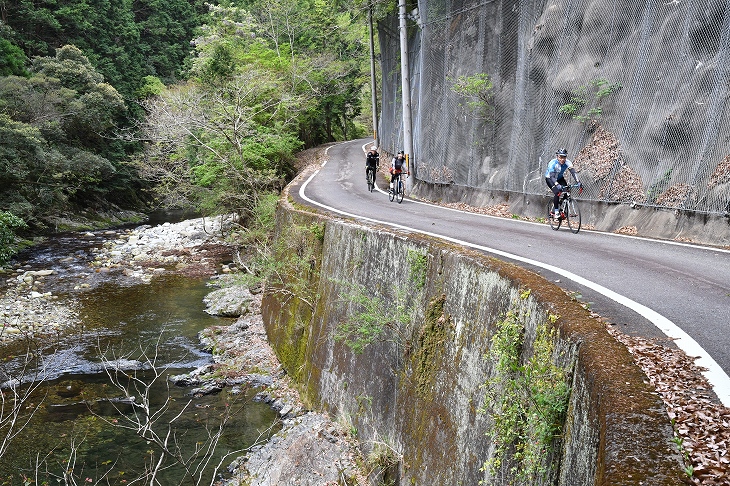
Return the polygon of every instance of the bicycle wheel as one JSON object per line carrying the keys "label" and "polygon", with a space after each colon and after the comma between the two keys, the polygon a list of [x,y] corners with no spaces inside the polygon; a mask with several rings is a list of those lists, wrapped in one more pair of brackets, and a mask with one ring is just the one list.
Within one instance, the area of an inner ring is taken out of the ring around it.
{"label": "bicycle wheel", "polygon": [[[394,188],[395,183],[392,183],[389,190],[389,200],[392,202],[394,200],[395,196],[395,186]],[[392,182],[392,177],[391,180]]]}
{"label": "bicycle wheel", "polygon": [[400,178],[399,178],[397,182],[397,191],[396,195],[397,201],[399,204],[403,201],[404,195],[404,187],[403,183]]}
{"label": "bicycle wheel", "polygon": [[573,233],[578,233],[581,227],[581,217],[580,210],[576,201],[571,198],[565,201],[564,206],[565,215],[567,222],[568,226]]}
{"label": "bicycle wheel", "polygon": [[562,219],[555,219],[552,214],[553,210],[553,202],[548,203],[548,220],[551,228],[556,231],[559,229],[562,222]]}
{"label": "bicycle wheel", "polygon": [[367,178],[368,188],[370,192],[372,192],[374,187],[375,181],[375,177],[374,170],[372,169],[368,169],[367,174]]}

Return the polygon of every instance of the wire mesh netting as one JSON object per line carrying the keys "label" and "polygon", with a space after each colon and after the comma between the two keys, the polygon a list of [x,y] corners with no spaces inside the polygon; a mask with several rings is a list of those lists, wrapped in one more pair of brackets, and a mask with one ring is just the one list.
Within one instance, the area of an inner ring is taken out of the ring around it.
{"label": "wire mesh netting", "polygon": [[[627,202],[713,213],[730,212],[730,132],[727,101],[730,47],[730,7],[725,0],[652,0],[641,2],[625,0],[472,0],[420,0],[408,17],[409,57],[413,127],[412,174],[421,181],[532,194],[545,194],[544,170],[558,148],[566,148],[585,186],[584,197],[604,201]],[[395,16],[379,22],[383,79],[380,136],[382,146],[393,154],[403,147],[399,22]]]}

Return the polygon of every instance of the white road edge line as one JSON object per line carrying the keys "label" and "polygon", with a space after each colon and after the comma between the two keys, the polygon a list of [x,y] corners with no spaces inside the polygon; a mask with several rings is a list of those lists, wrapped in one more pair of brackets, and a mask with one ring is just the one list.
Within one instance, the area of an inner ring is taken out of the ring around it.
{"label": "white road edge line", "polygon": [[[709,381],[722,404],[730,408],[730,378],[714,359],[691,337],[670,320],[653,310],[618,293],[580,276],[549,264],[544,263],[492,248],[467,242],[436,233],[419,230],[395,223],[373,219],[350,213],[333,208],[313,200],[306,196],[305,191],[308,184],[320,172],[321,168],[313,173],[301,186],[299,192],[300,197],[312,204],[342,215],[357,219],[385,225],[438,238],[461,245],[544,269],[559,275],[599,293],[612,300],[632,310],[652,323],[668,337],[674,341],[678,347],[691,357],[697,357],[696,364],[706,369],[703,374]],[[322,167],[328,163],[324,160]]]}

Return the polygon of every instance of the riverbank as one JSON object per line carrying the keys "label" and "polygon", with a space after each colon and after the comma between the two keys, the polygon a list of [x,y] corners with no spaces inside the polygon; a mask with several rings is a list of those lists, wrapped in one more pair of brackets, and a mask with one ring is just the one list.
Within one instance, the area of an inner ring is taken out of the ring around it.
{"label": "riverbank", "polygon": [[[133,229],[96,231],[74,234],[73,238],[89,241],[89,251],[80,251],[53,262],[48,262],[41,269],[29,264],[16,263],[2,270],[4,294],[0,298],[0,344],[26,339],[46,338],[71,329],[80,323],[77,300],[80,294],[113,277],[123,284],[148,283],[156,276],[166,273],[176,273],[189,276],[210,276],[225,269],[215,267],[221,255],[230,255],[230,248],[220,239],[222,222],[220,218],[211,219],[199,218],[173,224],[167,223],[157,226],[142,225]],[[94,246],[96,241],[106,241],[101,247]]]}
{"label": "riverbank", "polygon": [[[225,240],[230,234],[229,221],[220,218],[210,219],[199,218],[154,226],[144,225],[132,229],[79,233],[72,237],[90,240],[89,250],[71,254],[42,268],[18,264],[4,270],[4,285],[0,303],[0,343],[6,344],[25,339],[51,338],[83,324],[79,302],[84,293],[113,278],[121,285],[145,285],[166,274],[175,274],[198,278],[210,278],[209,285],[212,289],[201,304],[209,314],[231,319],[231,325],[210,327],[199,334],[201,346],[211,352],[212,363],[184,375],[170,378],[176,385],[188,388],[191,396],[217,393],[228,387],[233,393],[244,388],[259,389],[256,399],[267,404],[277,411],[282,430],[270,440],[256,445],[229,466],[230,479],[223,484],[232,485],[244,483],[253,485],[282,484],[294,477],[302,484],[336,484],[345,476],[351,484],[359,482],[357,468],[358,450],[345,425],[338,424],[325,415],[308,410],[302,403],[268,343],[260,311],[261,296],[240,285],[235,278],[238,269],[231,261],[232,246]],[[67,271],[67,266],[74,266],[74,272]]]}
{"label": "riverbank", "polygon": [[234,460],[227,470],[234,476],[220,484],[228,486],[247,485],[256,486],[290,484],[335,485],[345,478],[348,484],[365,484],[358,471],[358,462],[362,462],[355,439],[351,437],[345,423],[331,420],[327,415],[309,410],[303,403],[269,344],[260,311],[261,297],[238,285],[233,274],[210,281],[221,288],[206,296],[207,312],[230,317],[240,309],[242,315],[230,325],[211,327],[200,333],[201,342],[212,353],[214,364],[173,379],[176,384],[193,387],[192,393],[215,393],[226,387],[237,387],[243,384],[259,389],[256,399],[267,403],[277,411],[283,428],[268,441],[254,446],[244,455]]}

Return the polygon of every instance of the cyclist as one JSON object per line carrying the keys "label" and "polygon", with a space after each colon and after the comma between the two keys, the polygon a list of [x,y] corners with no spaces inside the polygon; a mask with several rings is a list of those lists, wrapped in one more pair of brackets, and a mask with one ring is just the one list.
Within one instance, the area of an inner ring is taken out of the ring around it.
{"label": "cyclist", "polygon": [[404,151],[399,151],[397,155],[393,159],[389,171],[391,175],[391,182],[390,187],[393,188],[396,181],[400,176],[403,171],[404,166],[405,162],[405,158]]}
{"label": "cyclist", "polygon": [[568,151],[564,148],[555,152],[556,157],[549,162],[545,176],[545,181],[554,194],[553,203],[553,211],[551,217],[558,218],[560,214],[559,207],[559,193],[563,190],[563,186],[568,186],[567,182],[564,177],[564,171],[569,170],[576,184],[581,184],[571,161],[567,159]]}
{"label": "cyclist", "polygon": [[369,172],[371,170],[375,172],[379,167],[379,155],[377,151],[377,147],[374,145],[370,147],[370,151],[367,152],[366,157],[366,179]]}

